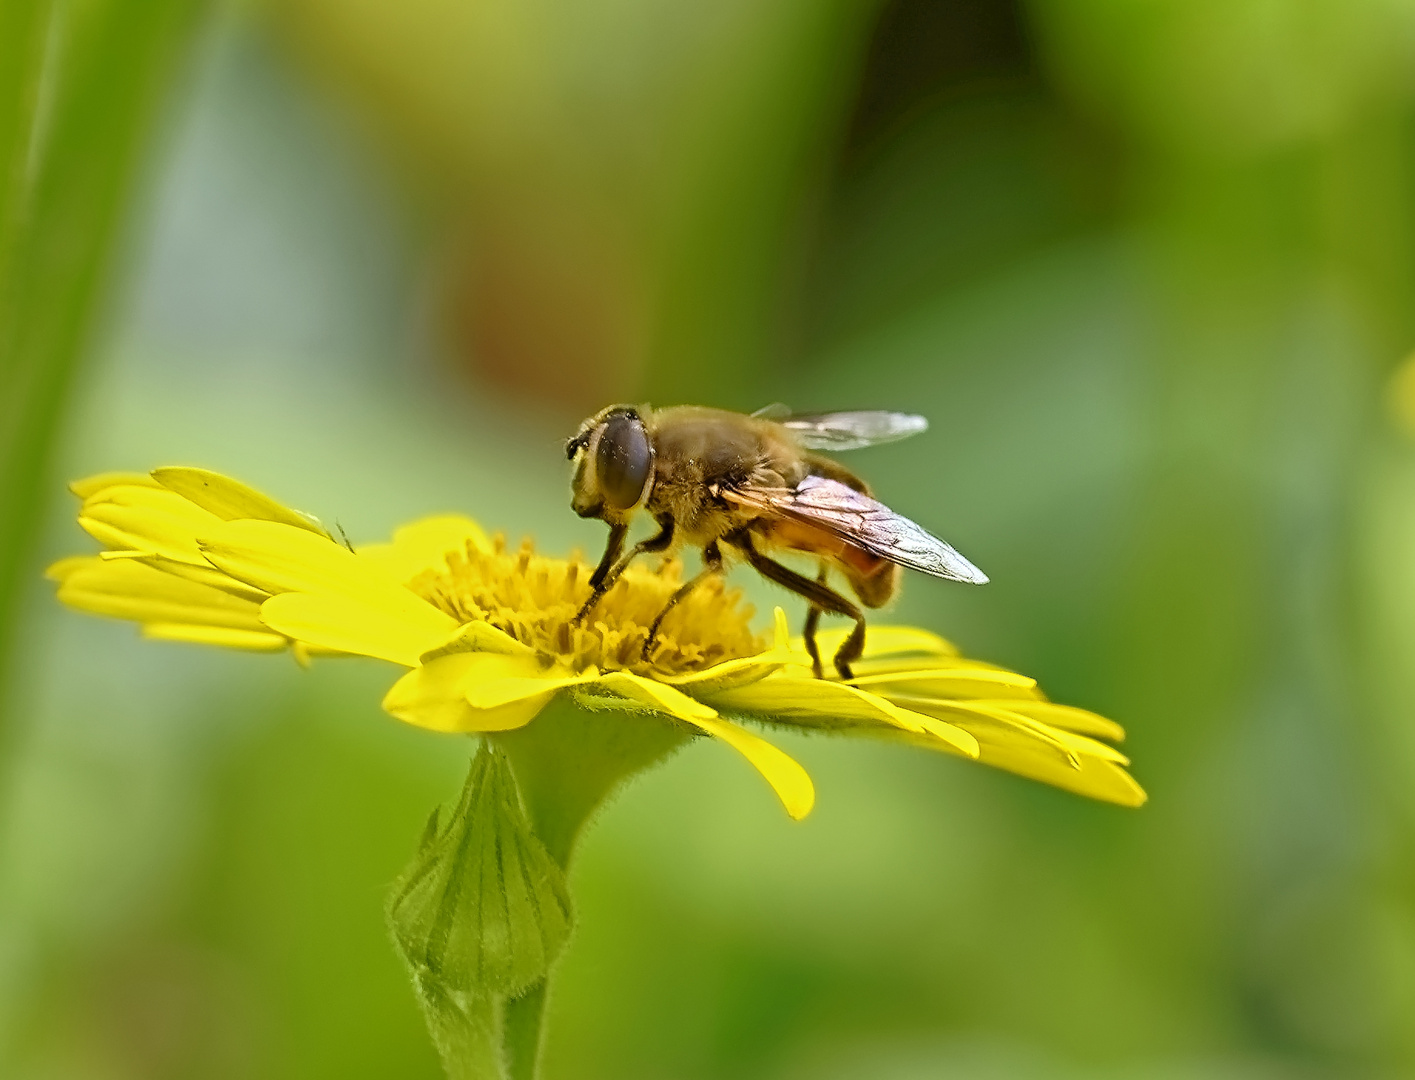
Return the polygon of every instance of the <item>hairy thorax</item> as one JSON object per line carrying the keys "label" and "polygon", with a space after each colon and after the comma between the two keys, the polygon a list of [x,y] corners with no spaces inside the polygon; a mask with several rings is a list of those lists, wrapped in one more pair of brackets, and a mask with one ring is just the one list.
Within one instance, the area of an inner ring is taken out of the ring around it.
{"label": "hairy thorax", "polygon": [[719,492],[749,485],[777,487],[793,487],[807,472],[801,454],[776,427],[739,414],[698,407],[665,409],[653,416],[652,425],[655,448],[655,483],[646,508],[652,515],[671,515],[676,525],[678,544],[701,547],[724,536],[752,520],[721,497]]}

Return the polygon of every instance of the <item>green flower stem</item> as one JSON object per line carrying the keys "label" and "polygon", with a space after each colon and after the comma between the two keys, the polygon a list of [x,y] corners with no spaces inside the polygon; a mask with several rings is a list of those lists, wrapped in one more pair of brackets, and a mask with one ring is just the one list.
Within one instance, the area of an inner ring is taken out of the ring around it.
{"label": "green flower stem", "polygon": [[436,980],[414,974],[415,987],[429,1030],[449,1080],[498,1080],[503,1076],[502,1055],[497,1032],[495,999],[489,996],[450,995]]}
{"label": "green flower stem", "polygon": [[544,1024],[549,978],[548,973],[546,979],[521,997],[507,1002],[503,1019],[503,1037],[507,1080],[534,1080],[538,1075],[540,1057],[544,1041]]}
{"label": "green flower stem", "polygon": [[559,696],[526,727],[492,736],[494,743],[507,755],[534,831],[555,862],[567,870],[579,834],[593,813],[621,783],[665,759],[689,738],[682,728],[659,715],[586,711]]}
{"label": "green flower stem", "polygon": [[[593,814],[622,782],[662,761],[689,738],[680,727],[658,716],[587,712],[559,697],[528,726],[493,737],[507,755],[532,827],[552,858],[567,873],[576,842]],[[536,1080],[544,1037],[544,1019],[552,968],[543,980],[520,997],[507,1001],[504,1019],[504,1037],[509,1080]]]}

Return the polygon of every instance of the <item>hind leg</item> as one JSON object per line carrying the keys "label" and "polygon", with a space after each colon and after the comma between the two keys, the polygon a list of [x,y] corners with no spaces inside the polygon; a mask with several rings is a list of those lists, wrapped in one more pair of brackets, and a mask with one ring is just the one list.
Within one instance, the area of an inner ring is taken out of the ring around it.
{"label": "hind leg", "polygon": [[725,539],[742,550],[751,566],[768,579],[805,598],[811,605],[824,611],[842,615],[853,619],[856,625],[834,657],[834,666],[844,680],[854,678],[850,664],[862,654],[865,636],[865,621],[861,609],[824,584],[812,580],[765,556],[756,549],[750,533],[741,529]]}
{"label": "hind leg", "polygon": [[[813,603],[808,608],[803,630],[803,637],[806,650],[811,659],[813,672],[816,678],[823,678],[823,671],[816,634],[823,609]],[[818,584],[825,585],[827,578],[827,570],[823,561],[816,579]]]}

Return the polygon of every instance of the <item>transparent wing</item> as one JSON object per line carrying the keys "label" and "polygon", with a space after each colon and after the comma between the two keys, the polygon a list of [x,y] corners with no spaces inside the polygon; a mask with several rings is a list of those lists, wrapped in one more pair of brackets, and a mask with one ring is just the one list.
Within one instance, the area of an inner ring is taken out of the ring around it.
{"label": "transparent wing", "polygon": [[795,489],[749,488],[723,491],[723,497],[745,506],[778,513],[819,527],[873,554],[896,563],[940,578],[975,584],[985,584],[989,578],[951,546],[883,504],[839,482],[822,477],[808,475]]}
{"label": "transparent wing", "polygon": [[807,449],[842,451],[893,442],[928,430],[927,420],[923,416],[880,410],[868,410],[796,415],[777,415],[778,406],[769,406],[759,413],[779,423],[793,433],[799,443]]}

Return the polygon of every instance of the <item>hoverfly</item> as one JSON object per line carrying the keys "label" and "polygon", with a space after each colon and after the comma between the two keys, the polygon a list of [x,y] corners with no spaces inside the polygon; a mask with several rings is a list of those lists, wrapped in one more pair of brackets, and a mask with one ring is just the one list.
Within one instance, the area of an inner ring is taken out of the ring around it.
{"label": "hoverfly", "polygon": [[[575,462],[571,506],[580,517],[601,519],[610,526],[606,549],[590,580],[592,592],[574,620],[582,622],[636,556],[685,546],[701,548],[704,569],[677,590],[651,625],[643,653],[648,656],[664,616],[694,588],[723,569],[726,553],[736,553],[766,578],[803,597],[809,604],[803,635],[817,678],[823,674],[815,633],[823,612],[850,617],[856,624],[834,656],[834,667],[847,680],[865,645],[865,620],[860,607],[827,585],[827,570],[837,568],[863,606],[878,609],[896,593],[901,566],[949,580],[981,584],[989,579],[954,548],[872,498],[868,486],[845,467],[815,451],[841,451],[895,441],[926,430],[923,417],[884,411],[861,411],[792,416],[783,406],[771,406],[750,415],[703,407],[649,408],[614,404],[585,421],[566,445],[567,458]],[[803,552],[819,558],[819,572],[813,580],[768,557],[771,551]],[[657,521],[660,531],[624,552],[630,519],[643,509]]]}

